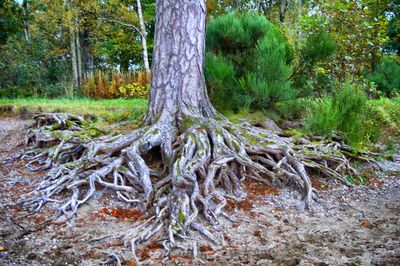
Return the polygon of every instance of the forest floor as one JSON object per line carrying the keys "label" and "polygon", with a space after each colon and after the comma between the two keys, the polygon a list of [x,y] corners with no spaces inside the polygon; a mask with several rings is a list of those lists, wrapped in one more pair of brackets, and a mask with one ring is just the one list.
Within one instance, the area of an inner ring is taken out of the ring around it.
{"label": "forest floor", "polygon": [[[226,238],[226,247],[218,248],[205,245],[200,247],[199,259],[195,261],[187,254],[175,250],[167,264],[175,265],[200,264],[202,260],[206,265],[381,265],[400,265],[400,158],[395,156],[395,162],[381,161],[382,171],[365,168],[362,172],[366,184],[350,188],[344,186],[326,178],[314,177],[313,184],[319,191],[320,201],[313,212],[306,212],[297,192],[273,189],[257,183],[246,183],[247,190],[251,192],[247,200],[235,206],[229,205],[228,211],[236,223],[221,220]],[[125,265],[133,265],[129,250],[120,239],[108,236],[113,234],[117,235],[129,229],[133,220],[138,219],[138,212],[119,201],[105,190],[97,192],[96,197],[80,209],[78,216],[73,222],[52,223],[46,226],[39,226],[54,210],[51,204],[39,214],[23,218],[24,212],[15,204],[21,196],[30,191],[45,173],[31,172],[23,166],[23,161],[10,164],[0,164],[0,265],[99,265],[106,259],[107,255],[113,253],[126,258]],[[11,157],[23,148],[24,128],[29,121],[23,120],[16,117],[0,117],[0,162]],[[159,243],[153,243],[148,247],[139,251],[144,265],[159,265],[163,259]]]}

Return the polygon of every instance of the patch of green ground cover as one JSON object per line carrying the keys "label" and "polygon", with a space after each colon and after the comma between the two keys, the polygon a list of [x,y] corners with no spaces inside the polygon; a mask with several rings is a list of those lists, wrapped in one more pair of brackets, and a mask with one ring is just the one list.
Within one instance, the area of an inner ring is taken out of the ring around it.
{"label": "patch of green ground cover", "polygon": [[129,120],[135,120],[143,115],[147,108],[147,100],[141,99],[119,99],[103,100],[81,99],[48,99],[32,98],[10,99],[4,99],[0,99],[0,115],[4,113],[15,113],[17,114],[25,112],[35,114],[33,113],[48,112],[63,112],[72,113],[85,116],[94,116],[106,122],[117,122]]}
{"label": "patch of green ground cover", "polygon": [[[289,136],[301,137],[307,135],[311,135],[324,136],[328,138],[335,136],[343,136],[346,142],[357,150],[365,150],[373,148],[375,143],[386,143],[390,142],[399,143],[400,135],[400,97],[373,99],[362,98],[359,106],[354,107],[355,102],[353,98],[358,98],[348,92],[344,91],[339,96],[314,99],[298,99],[295,101],[278,103],[285,108],[274,111],[260,111],[254,112],[244,109],[239,112],[223,112],[233,123],[238,123],[244,120],[262,121],[268,118],[273,120],[279,125],[284,124],[285,121],[299,122],[289,124],[295,127]],[[284,130],[284,134],[290,131]]]}

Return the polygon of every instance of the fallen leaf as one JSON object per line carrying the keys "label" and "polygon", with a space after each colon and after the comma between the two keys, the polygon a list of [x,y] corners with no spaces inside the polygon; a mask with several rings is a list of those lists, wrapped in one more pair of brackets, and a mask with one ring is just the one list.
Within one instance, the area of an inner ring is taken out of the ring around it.
{"label": "fallen leaf", "polygon": [[0,246],[0,252],[5,251],[6,251],[6,248],[4,246]]}
{"label": "fallen leaf", "polygon": [[369,224],[368,220],[365,220],[361,222],[361,226],[365,227],[366,228],[370,227],[369,226]]}

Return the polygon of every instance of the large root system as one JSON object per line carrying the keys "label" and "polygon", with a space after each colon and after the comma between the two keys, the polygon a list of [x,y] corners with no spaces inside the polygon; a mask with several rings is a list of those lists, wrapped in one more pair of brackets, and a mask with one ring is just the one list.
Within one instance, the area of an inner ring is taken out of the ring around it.
{"label": "large root system", "polygon": [[[304,193],[305,206],[311,210],[316,196],[306,169],[313,169],[318,173],[342,180],[343,174],[355,174],[343,152],[350,148],[336,142],[310,141],[304,138],[285,137],[278,128],[269,128],[262,123],[254,124],[249,122],[233,123],[222,117],[212,118],[186,118],[174,123],[161,120],[153,125],[144,127],[124,136],[98,136],[97,131],[93,128],[88,131],[85,120],[80,117],[67,114],[51,114],[36,115],[34,125],[27,135],[26,142],[29,148],[21,157],[28,162],[28,166],[37,169],[49,169],[44,179],[31,194],[23,200],[23,204],[35,212],[48,202],[60,202],[56,217],[64,216],[70,218],[77,214],[79,206],[88,202],[99,187],[107,188],[115,193],[119,199],[136,208],[140,208],[148,214],[148,220],[136,223],[130,231],[125,233],[125,239],[129,242],[136,260],[135,251],[138,245],[145,245],[150,239],[162,242],[168,256],[171,249],[184,246],[191,249],[196,254],[199,239],[218,245],[224,244],[224,238],[219,225],[219,217],[230,219],[229,214],[224,211],[228,199],[239,202],[247,196],[242,181],[249,179],[271,186],[290,186]],[[60,194],[64,200],[59,201]]]}

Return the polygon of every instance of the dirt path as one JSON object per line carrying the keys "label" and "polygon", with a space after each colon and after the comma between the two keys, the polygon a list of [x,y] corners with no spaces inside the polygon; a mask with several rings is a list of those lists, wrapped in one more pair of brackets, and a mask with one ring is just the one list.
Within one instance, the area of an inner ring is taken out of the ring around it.
{"label": "dirt path", "polygon": [[[187,255],[176,252],[167,264],[177,264],[184,265],[204,262],[208,265],[378,265],[400,265],[400,193],[399,162],[390,164],[392,170],[373,174],[370,180],[370,185],[349,189],[329,180],[320,178],[314,185],[319,188],[321,201],[312,213],[304,211],[297,193],[284,190],[278,191],[256,184],[248,184],[248,190],[252,192],[252,198],[229,210],[236,223],[221,220],[227,244],[225,248],[215,248],[208,246],[201,246],[200,260],[194,261]],[[42,228],[38,226],[51,211],[52,206],[40,214],[24,218],[19,218],[25,213],[13,203],[22,195],[28,192],[44,173],[31,173],[18,162],[11,165],[0,165],[0,265],[98,265],[106,258],[106,254],[113,253],[126,258],[127,266],[131,258],[129,251],[121,240],[111,237],[93,241],[93,239],[123,232],[129,229],[135,216],[131,208],[119,202],[105,190],[97,192],[96,199],[80,209],[79,217],[70,223],[54,223]],[[26,121],[13,118],[0,118],[0,161],[11,156],[23,147],[17,145],[23,140],[23,129]],[[144,259],[144,265],[161,265],[161,250],[155,242],[151,247],[139,252]]]}

